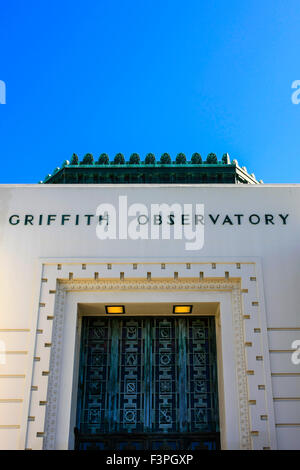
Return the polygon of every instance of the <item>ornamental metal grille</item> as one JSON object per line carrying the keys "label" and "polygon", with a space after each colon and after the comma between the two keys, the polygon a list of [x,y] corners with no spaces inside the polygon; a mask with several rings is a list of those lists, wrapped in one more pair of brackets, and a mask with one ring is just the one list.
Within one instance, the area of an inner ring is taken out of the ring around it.
{"label": "ornamental metal grille", "polygon": [[76,439],[76,448],[120,449],[124,448],[144,449],[217,448],[219,435],[217,392],[216,347],[214,317],[132,318],[84,317],[82,325],[81,355],[80,360]]}

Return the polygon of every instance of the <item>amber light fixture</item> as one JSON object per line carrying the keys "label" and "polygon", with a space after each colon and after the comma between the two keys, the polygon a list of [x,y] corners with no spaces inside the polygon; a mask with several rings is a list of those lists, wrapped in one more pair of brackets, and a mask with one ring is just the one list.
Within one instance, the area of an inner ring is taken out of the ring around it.
{"label": "amber light fixture", "polygon": [[125,314],[125,307],[122,305],[107,305],[105,306],[106,314]]}
{"label": "amber light fixture", "polygon": [[173,308],[173,313],[176,314],[187,314],[192,313],[192,305],[174,305]]}

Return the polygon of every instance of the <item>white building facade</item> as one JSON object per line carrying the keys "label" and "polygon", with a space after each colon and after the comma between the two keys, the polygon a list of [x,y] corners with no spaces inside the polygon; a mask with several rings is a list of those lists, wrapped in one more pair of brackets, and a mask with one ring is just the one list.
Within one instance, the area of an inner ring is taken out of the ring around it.
{"label": "white building facade", "polygon": [[[89,406],[90,429],[99,429],[108,404],[99,398],[102,392],[108,397],[107,384],[116,381],[115,387],[126,386],[128,395],[115,397],[116,424],[122,421],[129,434],[139,430],[137,439],[146,439],[154,428],[173,439],[178,428],[188,430],[192,419],[199,432],[205,430],[203,423],[197,427],[197,413],[205,408],[206,398],[201,402],[201,383],[194,378],[195,371],[189,357],[197,354],[186,344],[189,325],[202,325],[201,320],[210,322],[215,340],[215,375],[208,379],[215,405],[207,405],[217,416],[220,449],[300,449],[300,288],[300,185],[166,185],[96,185],[59,185],[1,185],[0,190],[1,211],[0,227],[1,253],[0,276],[0,331],[1,349],[0,374],[0,449],[72,449],[76,446],[74,431],[78,426],[79,406]],[[85,404],[82,389],[87,390],[83,377],[91,363],[84,363],[84,327],[88,317],[97,323],[93,333],[100,335],[97,345],[107,346],[100,336],[121,321],[133,336],[136,324],[142,336],[140,377],[133,377],[133,367],[123,376],[121,350],[111,339],[108,355],[117,350],[120,354],[115,371],[106,356],[107,373],[95,380],[93,406]],[[155,354],[146,345],[146,331],[171,331],[175,332],[160,357],[167,365],[170,343],[179,341],[179,349],[172,353],[178,366],[174,374],[162,371],[156,376]],[[174,314],[174,306],[191,306],[190,313],[179,315]],[[187,402],[183,401],[178,383],[186,380]],[[122,306],[123,313],[108,315],[107,306]],[[163,394],[156,401],[155,386],[162,377],[167,379],[159,384]],[[196,382],[198,387],[200,408],[195,406]],[[155,428],[155,403],[159,407],[158,424]],[[138,419],[150,428],[134,427]],[[152,366],[147,375],[148,353]],[[180,349],[180,334],[185,348]],[[138,408],[138,393],[143,400]]]}

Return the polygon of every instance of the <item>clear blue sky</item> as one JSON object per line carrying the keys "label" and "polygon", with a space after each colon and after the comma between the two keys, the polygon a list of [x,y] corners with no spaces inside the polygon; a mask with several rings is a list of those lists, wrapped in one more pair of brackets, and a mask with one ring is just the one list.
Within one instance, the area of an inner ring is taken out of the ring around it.
{"label": "clear blue sky", "polygon": [[0,105],[0,127],[1,183],[36,183],[76,152],[81,159],[88,151],[96,158],[104,151],[112,158],[121,151],[126,159],[135,151],[143,158],[147,152],[154,152],[158,159],[163,152],[169,152],[173,159],[181,151],[189,158],[196,150],[204,157],[213,151],[220,159],[224,151],[264,182],[285,183],[300,182],[300,106],[292,103],[292,82],[300,78],[300,0],[151,0],[20,1],[2,2],[0,14],[0,40],[1,48],[0,79],[6,83],[6,105]]}

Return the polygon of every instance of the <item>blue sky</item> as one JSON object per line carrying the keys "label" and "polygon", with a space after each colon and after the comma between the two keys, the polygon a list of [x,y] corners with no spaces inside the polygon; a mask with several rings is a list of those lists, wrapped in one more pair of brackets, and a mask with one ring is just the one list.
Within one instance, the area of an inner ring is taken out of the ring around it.
{"label": "blue sky", "polygon": [[6,104],[0,104],[0,129],[1,183],[36,183],[76,152],[81,159],[88,151],[96,158],[104,151],[112,158],[120,151],[128,158],[135,151],[143,158],[150,151],[158,157],[167,151],[173,158],[181,151],[189,158],[196,150],[205,158],[209,152],[215,152],[219,158],[226,152],[259,179],[269,183],[297,183],[300,179],[300,104],[292,104],[292,82],[300,78],[300,15],[299,0],[205,0],[143,0],[75,1],[59,0],[1,2],[0,39],[1,48],[0,79],[6,83]]}

